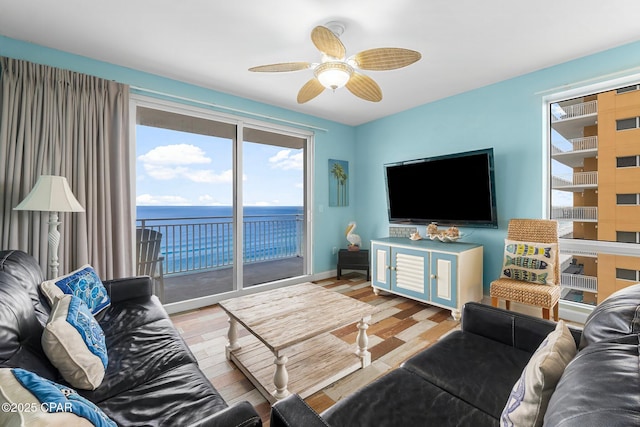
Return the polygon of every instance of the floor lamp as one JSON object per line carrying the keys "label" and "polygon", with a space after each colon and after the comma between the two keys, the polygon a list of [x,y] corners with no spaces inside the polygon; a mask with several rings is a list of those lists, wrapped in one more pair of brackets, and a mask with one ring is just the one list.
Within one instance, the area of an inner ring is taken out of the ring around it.
{"label": "floor lamp", "polygon": [[19,205],[13,210],[36,211],[49,212],[48,256],[49,260],[48,278],[51,279],[58,277],[58,252],[60,237],[60,233],[57,226],[62,223],[58,220],[58,212],[84,212],[84,209],[74,196],[65,177],[60,176],[42,175],[38,179],[34,187],[31,191]]}

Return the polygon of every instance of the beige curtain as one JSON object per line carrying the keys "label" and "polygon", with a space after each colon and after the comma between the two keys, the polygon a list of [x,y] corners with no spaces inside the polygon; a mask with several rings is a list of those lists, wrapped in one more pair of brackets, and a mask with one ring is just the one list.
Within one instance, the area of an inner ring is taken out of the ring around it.
{"label": "beige curtain", "polygon": [[86,213],[61,213],[59,260],[59,275],[65,274],[87,263],[92,265],[103,279],[123,277],[133,274],[131,181],[128,115],[128,86],[91,76],[0,56],[0,249],[22,249],[39,259],[43,272],[47,272],[48,246],[48,213],[16,211],[12,210],[30,191],[40,175],[47,174],[65,176],[78,200],[85,209]]}

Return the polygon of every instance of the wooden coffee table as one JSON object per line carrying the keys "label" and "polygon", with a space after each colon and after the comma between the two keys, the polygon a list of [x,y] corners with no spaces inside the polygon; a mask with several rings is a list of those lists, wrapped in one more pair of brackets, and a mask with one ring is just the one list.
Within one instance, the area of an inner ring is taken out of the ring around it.
{"label": "wooden coffee table", "polygon": [[[368,366],[371,362],[366,330],[376,307],[311,283],[306,283],[226,300],[219,303],[229,316],[228,343],[226,347],[226,358],[233,361],[265,397],[272,403],[294,392],[304,398],[356,370]],[[329,333],[333,330],[357,322],[358,331],[355,350],[343,340]],[[238,339],[238,324],[242,325],[251,334]]]}

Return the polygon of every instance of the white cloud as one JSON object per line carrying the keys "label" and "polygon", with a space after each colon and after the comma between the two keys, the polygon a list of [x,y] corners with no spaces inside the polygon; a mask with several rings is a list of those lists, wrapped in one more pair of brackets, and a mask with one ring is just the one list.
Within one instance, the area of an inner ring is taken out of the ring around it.
{"label": "white cloud", "polygon": [[201,205],[208,206],[215,206],[224,205],[223,203],[217,200],[212,196],[207,194],[208,195],[203,195],[198,197],[198,200]]}
{"label": "white cloud", "polygon": [[189,200],[181,196],[173,196],[169,195],[161,196],[154,196],[150,194],[143,194],[136,197],[136,205],[160,205],[164,206],[169,205],[189,205]]}
{"label": "white cloud", "polygon": [[275,155],[268,159],[274,169],[275,168],[286,170],[303,170],[304,157],[302,151],[297,152],[292,155],[290,150],[281,150]]}
{"label": "white cloud", "polygon": [[201,148],[191,144],[174,144],[170,145],[159,146],[154,148],[145,154],[138,156],[138,159],[145,164],[158,165],[180,165],[207,164],[211,163],[211,159],[207,157],[205,152]]}

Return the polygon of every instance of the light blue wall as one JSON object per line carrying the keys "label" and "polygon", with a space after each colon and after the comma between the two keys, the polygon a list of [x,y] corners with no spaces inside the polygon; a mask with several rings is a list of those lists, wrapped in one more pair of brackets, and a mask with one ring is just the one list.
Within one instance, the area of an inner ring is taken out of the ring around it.
{"label": "light blue wall", "polygon": [[[489,282],[499,274],[507,221],[514,217],[543,217],[543,163],[542,92],[568,84],[596,78],[640,66],[640,43],[635,43],[563,64],[425,105],[354,128],[162,77],[50,49],[0,36],[0,55],[22,59],[95,75],[151,90],[304,123],[329,130],[316,133],[315,145],[313,221],[314,272],[319,274],[336,268],[332,247],[345,247],[344,229],[349,220],[356,220],[365,247],[371,238],[387,235],[388,225],[386,213],[386,199],[382,165],[389,162],[489,147],[494,147],[499,225],[498,230],[464,229],[469,239],[483,244],[485,248],[484,273],[485,291],[487,295]],[[350,170],[350,206],[341,208],[328,206],[328,159],[348,160]],[[427,197],[431,193],[437,193],[437,183],[430,186],[426,183],[415,191],[416,197]],[[474,78],[471,69],[468,78]]]}
{"label": "light blue wall", "polygon": [[[256,102],[178,81],[91,59],[0,36],[0,56],[17,58],[102,77],[145,89],[204,102],[217,104],[232,108],[306,124],[328,130],[316,132],[315,140],[314,191],[314,200],[312,208],[314,217],[313,244],[314,251],[313,266],[313,273],[329,271],[335,269],[336,256],[332,254],[332,247],[345,247],[347,243],[343,234],[347,222],[355,217],[354,202],[347,207],[335,208],[328,208],[328,158],[339,159],[355,163],[355,128],[261,103]],[[354,178],[351,183],[351,193],[353,194],[356,182]]]}
{"label": "light blue wall", "polygon": [[[484,293],[488,294],[490,281],[499,276],[502,259],[503,241],[509,219],[517,217],[539,218],[544,216],[543,166],[546,162],[543,147],[543,92],[568,84],[607,75],[640,66],[640,43],[635,43],[576,60],[408,110],[358,127],[356,136],[357,180],[358,205],[356,213],[361,235],[365,241],[388,234],[388,226],[383,164],[391,162],[490,147],[494,148],[499,229],[461,229],[468,234],[467,240],[484,244]],[[423,183],[414,191],[417,198],[433,197],[438,191],[438,183]],[[422,226],[419,231],[424,235],[425,230]],[[472,69],[468,78],[474,78]]]}

